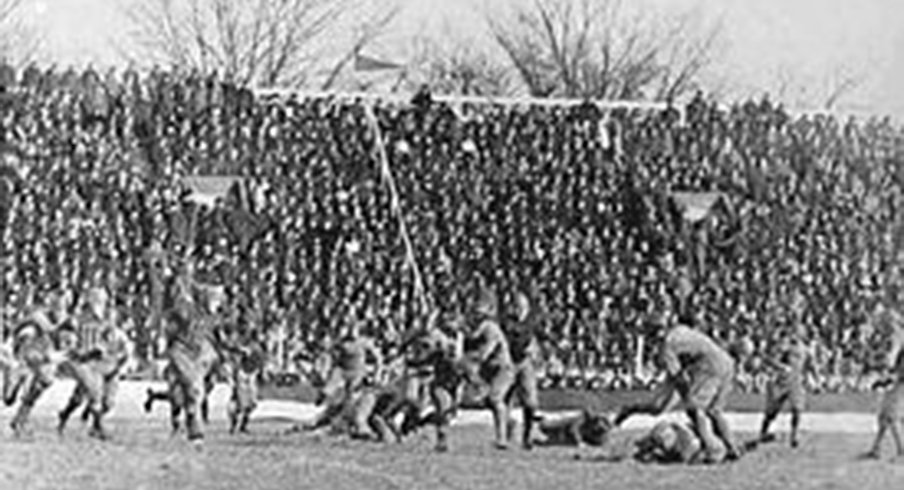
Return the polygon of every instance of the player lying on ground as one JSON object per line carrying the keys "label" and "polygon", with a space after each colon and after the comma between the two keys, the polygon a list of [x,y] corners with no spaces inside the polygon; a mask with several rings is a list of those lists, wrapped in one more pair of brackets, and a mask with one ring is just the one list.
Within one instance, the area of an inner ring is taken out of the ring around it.
{"label": "player lying on ground", "polygon": [[651,430],[627,446],[614,447],[610,446],[602,453],[592,459],[597,461],[612,462],[621,462],[627,459],[633,459],[642,463],[672,464],[698,464],[705,461],[705,453],[700,439],[692,428],[684,423],[673,421],[660,421]]}
{"label": "player lying on ground", "polygon": [[611,421],[604,415],[595,413],[586,409],[578,414],[551,420],[543,418],[539,426],[540,433],[545,437],[541,444],[548,446],[574,446],[581,449],[587,446],[598,447],[604,446],[608,440],[608,436],[613,427]]}
{"label": "player lying on ground", "polygon": [[656,424],[647,435],[635,442],[635,451],[633,458],[638,461],[648,463],[670,464],[675,463],[692,464],[698,462],[703,453],[701,442],[693,430],[683,423],[662,421]]}
{"label": "player lying on ground", "polygon": [[731,355],[703,333],[686,326],[672,323],[664,331],[665,335],[661,351],[661,361],[666,370],[667,378],[657,392],[652,402],[625,407],[619,412],[614,425],[619,426],[632,415],[640,413],[657,415],[677,407],[679,400],[689,416],[692,428],[703,442],[705,453],[704,463],[716,463],[740,458],[740,451],[733,441],[723,410],[733,387],[735,367]]}
{"label": "player lying on ground", "polygon": [[864,456],[868,458],[878,459],[881,455],[882,444],[887,432],[891,433],[899,457],[904,456],[904,441],[902,441],[902,422],[904,422],[904,330],[899,326],[897,331],[893,333],[891,348],[888,355],[888,365],[891,371],[893,381],[891,387],[883,396],[878,415],[878,431],[872,447]]}
{"label": "player lying on ground", "polygon": [[806,390],[804,386],[805,376],[809,373],[815,373],[815,367],[804,343],[800,332],[787,333],[780,339],[776,350],[766,364],[773,369],[774,373],[767,386],[765,411],[760,433],[760,442],[767,442],[774,441],[774,437],[769,431],[771,425],[786,404],[790,407],[791,418],[790,423],[791,428],[790,441],[791,448],[799,445],[798,433],[802,415],[805,409],[806,401]]}

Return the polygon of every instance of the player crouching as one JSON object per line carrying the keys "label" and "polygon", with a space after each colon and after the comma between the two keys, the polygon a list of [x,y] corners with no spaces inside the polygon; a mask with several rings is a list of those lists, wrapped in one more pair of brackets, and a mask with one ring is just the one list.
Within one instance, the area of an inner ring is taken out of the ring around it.
{"label": "player crouching", "polygon": [[615,423],[617,427],[632,415],[640,413],[651,415],[659,415],[680,406],[684,407],[690,419],[692,428],[696,436],[702,440],[705,453],[703,461],[710,464],[739,459],[740,450],[734,443],[723,411],[733,387],[735,367],[735,361],[729,353],[708,336],[698,330],[666,320],[661,351],[661,361],[666,370],[668,376],[651,403],[645,403],[624,407],[617,416]]}

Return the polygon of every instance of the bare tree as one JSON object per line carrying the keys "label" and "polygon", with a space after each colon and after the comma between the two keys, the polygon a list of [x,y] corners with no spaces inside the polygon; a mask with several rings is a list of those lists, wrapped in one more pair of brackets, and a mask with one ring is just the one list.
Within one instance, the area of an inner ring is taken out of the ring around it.
{"label": "bare tree", "polygon": [[474,43],[457,42],[429,38],[413,40],[414,54],[409,64],[410,77],[409,83],[424,83],[430,86],[433,93],[490,96],[509,95],[513,90],[513,73],[511,67],[502,60],[483,50],[474,47]]}
{"label": "bare tree", "polygon": [[[266,87],[282,86],[297,87],[328,83],[335,79],[335,75],[347,62],[347,53],[341,51],[358,50],[375,39],[397,13],[397,9],[383,9],[383,14],[368,16],[354,27],[348,24],[362,18],[360,12],[363,2],[351,0],[136,0],[128,6],[126,13],[131,22],[133,35],[139,49],[132,57],[205,73],[216,71],[224,78],[239,84]],[[337,46],[336,39],[346,40],[343,34],[350,31],[357,32],[349,47]]]}
{"label": "bare tree", "polygon": [[865,83],[867,79],[864,71],[853,67],[849,65],[839,65],[832,69],[826,76],[824,80],[825,92],[822,104],[822,108],[827,111],[834,111],[840,103],[855,95],[862,87]]}
{"label": "bare tree", "polygon": [[6,61],[15,65],[24,65],[34,60],[40,51],[42,45],[41,40],[34,29],[22,22],[23,11],[27,4],[26,0],[0,0],[0,51]]}
{"label": "bare tree", "polygon": [[[833,64],[827,69],[809,71],[786,65],[777,66],[773,82],[767,85],[769,91],[774,99],[796,109],[807,110],[826,111],[830,112],[838,109],[842,105],[854,98],[868,80],[866,68],[856,66],[849,63]],[[748,96],[755,96],[753,92]]]}
{"label": "bare tree", "polygon": [[629,9],[627,2],[620,0],[533,0],[516,4],[512,15],[489,14],[487,18],[492,36],[513,66],[520,80],[532,96],[544,97],[553,96],[629,99],[668,99],[678,97],[699,87],[702,73],[713,64],[722,39],[722,23],[706,26],[694,12],[658,19],[642,11]]}
{"label": "bare tree", "polygon": [[401,10],[399,4],[383,6],[380,12],[371,14],[365,10],[366,17],[354,22],[352,33],[352,37],[347,44],[346,52],[339,57],[337,61],[328,68],[328,74],[320,85],[320,89],[327,90],[334,88],[339,82],[342,75],[348,72],[349,65],[361,54],[364,49],[373,44],[380,38],[387,28],[396,18]]}

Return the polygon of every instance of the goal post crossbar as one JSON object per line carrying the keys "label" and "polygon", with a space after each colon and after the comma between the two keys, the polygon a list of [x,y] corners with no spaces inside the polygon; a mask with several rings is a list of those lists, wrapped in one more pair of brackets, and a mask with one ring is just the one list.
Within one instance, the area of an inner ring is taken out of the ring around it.
{"label": "goal post crossbar", "polygon": [[[541,98],[525,97],[521,98],[503,97],[461,96],[433,95],[432,99],[437,102],[452,104],[460,104],[518,106],[569,107],[590,103],[604,110],[613,110],[618,109],[658,111],[667,109],[670,105],[660,102],[622,101],[583,99]],[[394,93],[348,92],[327,91],[323,92],[313,91],[300,91],[270,88],[272,89],[259,89],[254,92],[260,97],[265,98],[330,99],[355,100],[405,104],[410,102],[412,96]]]}

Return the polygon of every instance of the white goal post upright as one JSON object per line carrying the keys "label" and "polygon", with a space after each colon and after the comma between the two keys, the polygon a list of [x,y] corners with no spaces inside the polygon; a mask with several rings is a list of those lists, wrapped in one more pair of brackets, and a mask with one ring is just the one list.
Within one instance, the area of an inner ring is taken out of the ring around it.
{"label": "white goal post upright", "polygon": [[365,105],[365,111],[374,133],[377,151],[379,155],[381,171],[384,181],[390,192],[390,204],[392,212],[396,215],[400,228],[400,234],[406,249],[406,258],[414,276],[416,293],[420,299],[424,315],[429,313],[429,304],[413,245],[411,241],[404,215],[402,211],[398,192],[386,150],[382,132],[379,126],[379,122],[370,105]]}

